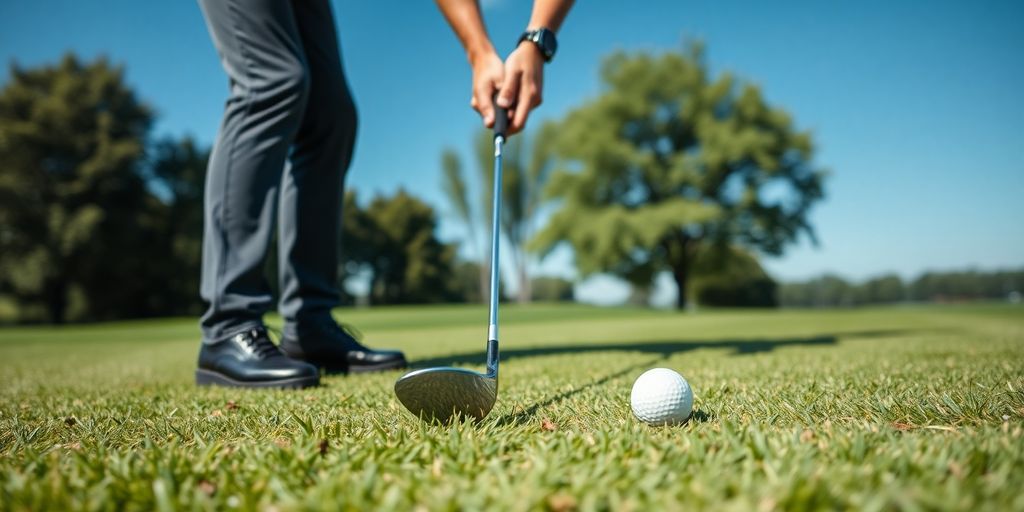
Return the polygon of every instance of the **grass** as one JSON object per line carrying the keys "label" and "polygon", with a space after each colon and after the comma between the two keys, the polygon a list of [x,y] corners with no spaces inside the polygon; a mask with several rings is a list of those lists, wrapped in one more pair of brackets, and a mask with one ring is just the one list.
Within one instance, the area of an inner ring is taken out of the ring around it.
{"label": "grass", "polygon": [[[0,337],[0,510],[82,509],[402,509],[616,510],[697,509],[1024,510],[1024,317],[1024,308],[1003,305],[780,312],[719,311],[695,314],[563,305],[539,305],[503,309],[503,361],[499,402],[486,421],[445,427],[424,425],[403,410],[390,388],[400,373],[327,378],[321,388],[295,392],[195,388],[192,384],[197,339],[194,319],[181,319],[56,328],[7,328]],[[483,360],[485,311],[478,307],[421,307],[339,311],[339,317],[358,326],[373,345],[402,347],[419,366],[454,363],[479,367]],[[678,369],[696,391],[695,414],[687,425],[671,428],[650,428],[633,419],[627,403],[632,382],[644,369],[660,366]]]}

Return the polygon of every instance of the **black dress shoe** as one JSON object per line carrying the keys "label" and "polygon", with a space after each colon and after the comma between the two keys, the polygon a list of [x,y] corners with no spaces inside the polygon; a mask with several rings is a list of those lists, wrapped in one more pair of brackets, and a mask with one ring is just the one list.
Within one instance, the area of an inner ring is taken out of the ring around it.
{"label": "black dress shoe", "polygon": [[239,387],[259,387],[302,388],[319,385],[319,370],[314,366],[286,357],[270,339],[265,328],[261,326],[252,328],[217,342],[211,343],[203,343],[200,351],[196,379],[197,385],[217,385]]}
{"label": "black dress shoe", "polygon": [[405,368],[407,364],[403,353],[395,350],[373,350],[364,346],[339,326],[330,317],[316,322],[311,322],[294,329],[285,329],[280,348],[288,357],[307,362],[323,369],[328,373],[360,373]]}

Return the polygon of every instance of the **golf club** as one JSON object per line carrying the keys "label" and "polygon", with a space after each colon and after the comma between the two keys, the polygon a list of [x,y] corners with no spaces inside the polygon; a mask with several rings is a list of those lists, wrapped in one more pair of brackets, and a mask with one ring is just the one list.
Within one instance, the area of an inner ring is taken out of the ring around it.
{"label": "golf club", "polygon": [[447,423],[455,417],[482,419],[490,412],[497,398],[499,359],[498,338],[499,261],[499,228],[501,201],[502,171],[502,151],[508,123],[508,111],[495,105],[494,142],[495,150],[490,277],[489,322],[486,355],[487,370],[485,374],[461,368],[447,367],[428,368],[412,371],[401,377],[395,384],[395,393],[404,406],[413,414],[426,421],[436,421]]}

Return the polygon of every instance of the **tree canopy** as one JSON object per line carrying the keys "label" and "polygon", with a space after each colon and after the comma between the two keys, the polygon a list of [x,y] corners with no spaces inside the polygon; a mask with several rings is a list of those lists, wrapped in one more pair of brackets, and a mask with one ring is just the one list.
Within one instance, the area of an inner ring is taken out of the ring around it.
{"label": "tree canopy", "polygon": [[147,190],[140,168],[153,113],[124,82],[122,70],[101,59],[85,64],[68,55],[58,65],[26,70],[12,65],[10,82],[0,92],[0,280],[0,286],[19,299],[27,315],[59,322],[72,318],[110,318],[147,314],[156,306],[142,287],[147,285],[137,277],[147,272],[148,261],[137,253],[158,243],[154,229],[157,201]]}
{"label": "tree canopy", "polygon": [[767,274],[754,256],[741,249],[733,247],[723,247],[711,244],[704,244],[694,257],[693,268],[694,277],[691,283],[692,295],[696,302],[702,306],[737,307],[776,307],[778,303],[777,296],[777,283]]}
{"label": "tree canopy", "polygon": [[551,178],[547,193],[560,207],[531,243],[531,248],[545,252],[566,241],[574,250],[577,267],[582,275],[610,271],[639,286],[648,286],[658,272],[670,270],[678,287],[678,307],[686,306],[688,283],[696,253],[704,244],[733,245],[776,256],[803,234],[815,240],[807,213],[823,196],[823,171],[812,164],[814,150],[810,133],[798,130],[785,110],[767,103],[758,87],[727,74],[710,75],[700,45],[689,45],[682,51],[658,55],[617,53],[607,58],[602,67],[603,92],[572,111],[558,126],[556,148],[564,164]]}
{"label": "tree canopy", "polygon": [[[4,307],[4,321],[38,322],[86,321],[181,314],[198,314],[204,306],[198,296],[203,220],[203,188],[209,151],[190,138],[150,140],[153,112],[124,81],[122,69],[101,58],[85,64],[70,54],[57,64],[27,70],[12,65],[10,81],[0,91],[0,302]],[[376,198],[362,210],[351,192],[343,221],[348,241],[341,268],[362,266],[373,274],[372,301],[379,303],[456,301],[464,297],[453,277],[454,249],[435,238],[436,221],[432,207],[402,191],[394,196]],[[276,281],[276,256],[272,251],[267,262],[271,282]]]}
{"label": "tree canopy", "polygon": [[436,219],[434,210],[427,204],[404,191],[400,190],[391,197],[377,196],[364,208],[360,208],[355,192],[347,192],[343,217],[343,267],[367,270],[371,277],[370,299],[373,304],[394,304],[456,301],[462,298],[458,284],[452,279],[455,262],[455,248],[441,242],[435,237]]}

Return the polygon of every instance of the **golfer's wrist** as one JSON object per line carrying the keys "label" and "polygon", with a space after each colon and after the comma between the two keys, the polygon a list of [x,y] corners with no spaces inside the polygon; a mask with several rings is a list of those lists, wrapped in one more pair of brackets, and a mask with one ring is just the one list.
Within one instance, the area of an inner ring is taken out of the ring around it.
{"label": "golfer's wrist", "polygon": [[471,45],[467,45],[467,58],[471,66],[475,67],[486,59],[496,54],[496,51],[490,41],[484,41]]}
{"label": "golfer's wrist", "polygon": [[534,42],[526,40],[521,40],[515,49],[518,51],[524,51],[543,62],[545,61],[543,53],[541,50]]}

